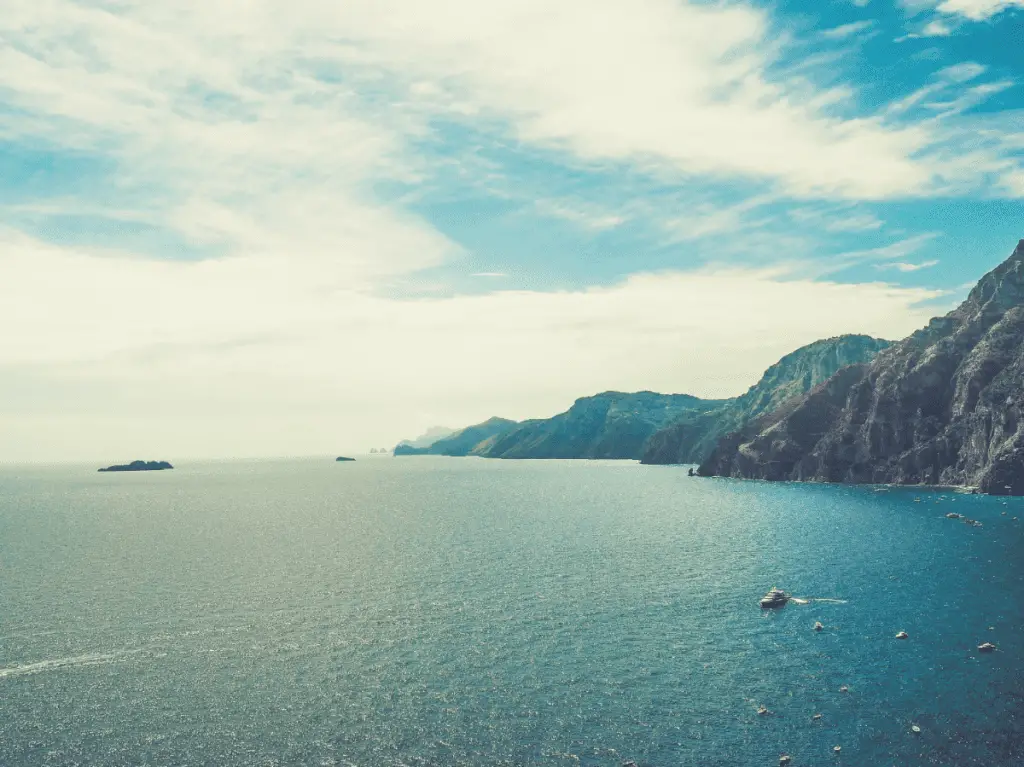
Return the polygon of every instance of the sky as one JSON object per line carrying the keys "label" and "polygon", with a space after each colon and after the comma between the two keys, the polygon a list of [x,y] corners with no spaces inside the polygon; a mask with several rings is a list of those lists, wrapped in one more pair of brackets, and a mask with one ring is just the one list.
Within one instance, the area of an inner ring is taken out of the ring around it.
{"label": "sky", "polygon": [[607,390],[683,392],[712,398],[739,395],[776,359],[805,343],[846,332],[900,339],[951,308],[1024,237],[1024,0],[343,0],[6,0],[0,19],[0,327],[0,462],[103,461],[365,453],[441,425],[456,427],[498,416],[517,419],[554,415],[582,396]]}

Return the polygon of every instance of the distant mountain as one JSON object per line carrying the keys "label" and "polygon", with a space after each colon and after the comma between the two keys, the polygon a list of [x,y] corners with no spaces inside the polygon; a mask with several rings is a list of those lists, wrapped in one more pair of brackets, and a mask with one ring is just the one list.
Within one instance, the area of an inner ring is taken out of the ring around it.
{"label": "distant mountain", "polygon": [[775,411],[786,402],[803,395],[847,365],[870,361],[891,342],[862,335],[845,335],[815,342],[788,354],[766,371],[759,382],[742,395],[713,410],[701,412],[691,411],[651,436],[643,451],[642,462],[650,464],[673,464],[700,463],[709,456],[723,436],[740,428],[749,421]]}
{"label": "distant mountain", "polygon": [[[430,428],[423,434],[413,440],[402,440],[395,449],[396,455],[401,454],[417,454],[429,447],[438,440],[450,436],[456,430],[441,426],[436,426]],[[398,452],[400,448],[404,452]],[[405,452],[411,450],[411,452]]]}
{"label": "distant mountain", "polygon": [[1024,239],[1008,260],[982,279],[959,308],[880,353],[871,363],[846,368],[801,398],[724,439],[700,469],[701,474],[784,480],[959,485],[997,494],[1024,494]]}
{"label": "distant mountain", "polygon": [[480,455],[493,440],[518,425],[515,421],[494,417],[482,423],[467,427],[435,441],[427,447],[418,448],[403,444],[398,445],[394,452],[395,456],[410,455],[440,455],[453,456]]}
{"label": "distant mountain", "polygon": [[686,394],[662,394],[646,391],[634,393],[610,392],[577,399],[570,409],[551,418],[525,421],[476,450],[477,454],[497,458],[556,458],[635,459],[640,458],[645,441],[660,428],[685,414],[702,412],[722,405],[721,400],[703,400]]}

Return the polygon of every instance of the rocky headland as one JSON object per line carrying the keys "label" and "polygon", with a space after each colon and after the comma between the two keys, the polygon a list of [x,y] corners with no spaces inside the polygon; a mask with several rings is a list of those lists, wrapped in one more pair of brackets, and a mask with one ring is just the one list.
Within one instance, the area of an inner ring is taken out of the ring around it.
{"label": "rocky headland", "polygon": [[1024,495],[1024,239],[1009,259],[985,276],[957,309],[881,352],[871,362],[848,366],[803,396],[727,435],[700,468],[700,475],[783,480],[961,486],[992,494]]}

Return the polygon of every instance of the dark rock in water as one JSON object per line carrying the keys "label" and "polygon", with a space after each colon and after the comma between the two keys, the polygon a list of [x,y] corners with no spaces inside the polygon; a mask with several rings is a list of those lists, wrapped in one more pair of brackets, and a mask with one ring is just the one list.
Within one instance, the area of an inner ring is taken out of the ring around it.
{"label": "dark rock in water", "polygon": [[337,463],[338,462],[348,462],[355,461],[355,458],[340,456],[336,458]]}
{"label": "dark rock in water", "polygon": [[788,354],[766,371],[760,380],[744,394],[715,409],[689,413],[653,434],[643,450],[642,462],[650,464],[672,464],[701,463],[708,458],[721,438],[757,418],[776,411],[786,403],[805,394],[828,379],[845,366],[871,361],[883,349],[889,346],[891,342],[862,335],[846,335],[815,342]]}
{"label": "dark rock in water", "polygon": [[724,438],[700,470],[701,474],[780,480],[807,480],[856,483],[944,485],[974,487],[982,492],[1003,495],[1024,495],[1024,239],[1009,259],[982,279],[959,308],[878,354],[871,363],[845,368],[804,397]]}
{"label": "dark rock in water", "polygon": [[172,469],[175,468],[171,464],[165,461],[151,461],[135,460],[129,464],[123,465],[115,465],[98,469],[99,472],[116,472],[139,471],[152,471]]}

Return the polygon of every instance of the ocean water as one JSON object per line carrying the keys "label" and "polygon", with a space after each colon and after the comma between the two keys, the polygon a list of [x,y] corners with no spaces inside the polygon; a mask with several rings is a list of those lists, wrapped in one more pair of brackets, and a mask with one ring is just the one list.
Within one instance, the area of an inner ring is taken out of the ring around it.
{"label": "ocean water", "polygon": [[[782,752],[799,765],[1024,765],[1024,521],[1024,500],[893,490],[692,479],[681,469],[622,462],[515,462],[419,457],[337,464],[329,460],[197,464],[159,473],[97,474],[92,467],[0,468],[0,765],[611,765],[776,765]],[[763,612],[757,599],[775,584],[811,602]],[[979,529],[943,517],[952,510],[983,521]],[[975,650],[985,640],[1000,648],[988,656]]]}

